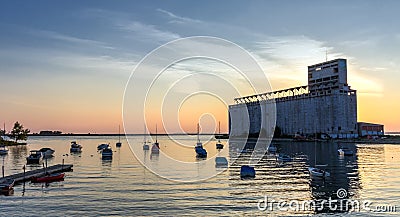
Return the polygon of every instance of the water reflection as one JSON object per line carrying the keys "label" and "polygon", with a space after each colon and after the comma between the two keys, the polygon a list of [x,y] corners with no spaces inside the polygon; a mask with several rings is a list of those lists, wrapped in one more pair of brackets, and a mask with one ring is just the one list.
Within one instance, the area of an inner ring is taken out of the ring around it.
{"label": "water reflection", "polygon": [[[266,195],[277,201],[282,200],[290,201],[291,200],[307,200],[314,201],[317,206],[320,205],[321,200],[337,199],[336,192],[340,189],[344,189],[348,194],[348,198],[356,194],[360,187],[359,182],[357,159],[357,155],[340,158],[337,153],[338,147],[347,147],[355,153],[357,153],[357,149],[354,143],[341,144],[322,142],[283,142],[274,144],[277,148],[276,154],[265,154],[258,163],[254,164],[256,171],[256,178],[251,181],[246,181],[240,180],[239,172],[241,165],[247,165],[255,155],[265,153],[266,147],[261,147],[257,148],[251,152],[238,152],[233,144],[230,154],[231,160],[237,159],[230,168],[230,179],[233,181],[232,186],[236,188],[231,194],[236,196],[239,195],[257,195],[261,196]],[[331,177],[324,179],[311,179],[308,173],[308,166],[321,168],[331,173]],[[311,209],[309,213],[324,213],[331,212],[326,206],[323,210]],[[280,160],[277,156],[286,156],[291,160]],[[258,147],[253,144],[247,144],[252,141],[248,141],[244,147]],[[237,144],[236,140],[232,143]]]}

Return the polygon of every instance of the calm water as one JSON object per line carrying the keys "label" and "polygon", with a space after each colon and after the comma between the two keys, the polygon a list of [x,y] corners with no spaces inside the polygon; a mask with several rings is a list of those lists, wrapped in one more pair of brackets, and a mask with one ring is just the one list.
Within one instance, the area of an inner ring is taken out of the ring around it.
{"label": "calm water", "polygon": [[[25,158],[30,150],[48,147],[55,149],[55,157],[48,161],[49,165],[63,162],[74,164],[74,171],[66,173],[65,181],[51,183],[47,185],[29,183],[17,185],[12,196],[0,196],[0,216],[37,216],[41,215],[54,216],[97,216],[102,215],[143,216],[266,216],[271,214],[275,216],[294,215],[324,215],[330,211],[326,210],[318,212],[308,211],[258,210],[258,202],[267,196],[268,200],[301,201],[323,199],[333,196],[340,187],[348,191],[348,199],[372,202],[372,209],[377,205],[399,206],[397,212],[378,213],[361,210],[350,215],[369,216],[399,216],[400,205],[400,145],[383,145],[341,144],[355,151],[356,155],[351,157],[339,158],[337,154],[338,144],[292,143],[277,144],[278,152],[287,154],[293,157],[293,162],[285,163],[278,163],[273,155],[265,155],[256,167],[257,178],[243,180],[239,177],[240,166],[248,161],[250,154],[242,154],[229,169],[209,168],[220,172],[216,177],[199,182],[187,183],[167,180],[154,174],[142,166],[135,158],[124,139],[121,149],[114,147],[118,137],[31,137],[27,146],[11,147],[8,155],[0,158],[5,163],[6,175],[22,171],[22,167],[26,162]],[[176,153],[173,141],[166,137],[158,137],[162,150],[184,161],[195,161],[193,148],[184,147]],[[154,169],[169,170],[179,179],[179,173],[168,167],[162,156],[156,157],[143,153],[141,160]],[[316,163],[331,173],[331,179],[310,182],[307,167]],[[230,149],[224,140],[225,147],[223,152],[219,153],[215,150],[215,140],[205,145],[210,156],[215,155],[225,156],[230,160],[239,155],[234,147]],[[99,143],[111,143],[114,151],[113,161],[103,161],[96,148]],[[83,153],[74,155],[69,154],[69,144],[73,139],[83,146]],[[195,138],[182,136],[178,140],[195,145]],[[130,137],[130,141],[134,141],[132,145],[142,145],[143,137]],[[207,165],[207,161],[198,161],[199,165]],[[29,166],[27,170],[38,168]],[[342,216],[347,213],[335,213]]]}

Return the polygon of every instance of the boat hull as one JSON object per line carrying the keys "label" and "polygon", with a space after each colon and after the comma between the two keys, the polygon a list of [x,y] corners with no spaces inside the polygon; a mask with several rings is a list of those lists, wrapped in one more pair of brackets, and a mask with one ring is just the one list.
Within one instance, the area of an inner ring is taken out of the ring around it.
{"label": "boat hull", "polygon": [[1,184],[0,182],[0,190],[5,192],[9,191],[13,188],[15,184],[15,180],[13,179],[8,179],[4,180]]}
{"label": "boat hull", "polygon": [[33,177],[31,180],[31,182],[35,183],[46,182],[46,183],[58,181],[63,181],[64,179],[65,174],[64,173],[60,173],[58,174],[53,174],[48,176],[40,177]]}

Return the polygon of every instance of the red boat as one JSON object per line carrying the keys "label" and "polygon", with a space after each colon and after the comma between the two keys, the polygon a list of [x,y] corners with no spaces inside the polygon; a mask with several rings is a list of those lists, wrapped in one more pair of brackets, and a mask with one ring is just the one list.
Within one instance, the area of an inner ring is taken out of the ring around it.
{"label": "red boat", "polygon": [[15,183],[15,180],[13,179],[5,179],[4,181],[0,182],[0,190],[3,191],[8,191],[12,189]]}
{"label": "red boat", "polygon": [[52,174],[42,177],[33,177],[31,180],[31,181],[36,183],[43,182],[50,183],[48,182],[63,181],[64,179],[65,173],[55,173],[57,174]]}

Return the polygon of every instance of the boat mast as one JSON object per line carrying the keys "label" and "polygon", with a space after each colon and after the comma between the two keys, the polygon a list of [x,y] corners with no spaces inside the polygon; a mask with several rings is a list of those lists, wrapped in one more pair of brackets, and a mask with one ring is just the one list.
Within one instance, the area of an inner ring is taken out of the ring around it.
{"label": "boat mast", "polygon": [[220,120],[219,123],[219,132],[218,130],[219,137],[218,142],[220,142],[221,135],[220,130]]}
{"label": "boat mast", "polygon": [[199,132],[199,122],[197,125],[197,135],[198,143],[200,143]]}
{"label": "boat mast", "polygon": [[146,135],[147,137],[146,132],[146,126],[144,123],[144,144],[146,144]]}
{"label": "boat mast", "polygon": [[119,143],[120,141],[120,124],[119,127],[119,135],[118,133],[119,137]]}
{"label": "boat mast", "polygon": [[156,126],[156,143],[158,143],[157,136],[158,132],[157,134],[157,123]]}

